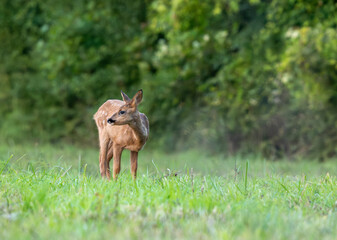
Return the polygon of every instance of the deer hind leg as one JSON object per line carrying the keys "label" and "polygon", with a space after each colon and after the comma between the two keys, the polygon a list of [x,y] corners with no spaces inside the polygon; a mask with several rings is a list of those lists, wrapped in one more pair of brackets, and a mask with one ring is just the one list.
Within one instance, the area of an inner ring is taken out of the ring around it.
{"label": "deer hind leg", "polygon": [[108,178],[107,173],[106,175],[108,164],[107,158],[107,154],[108,148],[109,140],[108,136],[101,131],[99,132],[100,150],[99,159],[100,171],[101,175],[103,178],[106,177]]}
{"label": "deer hind leg", "polygon": [[123,150],[120,146],[116,145],[113,144],[112,148],[113,148],[113,179],[116,180],[117,180],[118,175],[120,172],[121,156]]}
{"label": "deer hind leg", "polygon": [[131,162],[130,166],[131,174],[134,180],[136,179],[137,172],[138,162],[138,152],[132,151],[131,150],[130,159],[130,164]]}

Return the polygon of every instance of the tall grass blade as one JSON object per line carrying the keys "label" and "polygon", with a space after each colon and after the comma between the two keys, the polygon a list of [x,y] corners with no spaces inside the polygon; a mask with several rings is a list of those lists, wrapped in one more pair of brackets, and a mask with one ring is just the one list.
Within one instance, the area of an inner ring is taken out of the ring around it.
{"label": "tall grass blade", "polygon": [[12,159],[13,155],[13,153],[8,159],[0,171],[0,176],[8,164],[11,159]]}
{"label": "tall grass blade", "polygon": [[246,194],[247,194],[247,190],[248,180],[248,175],[249,161],[246,162],[245,177],[244,181],[245,189]]}

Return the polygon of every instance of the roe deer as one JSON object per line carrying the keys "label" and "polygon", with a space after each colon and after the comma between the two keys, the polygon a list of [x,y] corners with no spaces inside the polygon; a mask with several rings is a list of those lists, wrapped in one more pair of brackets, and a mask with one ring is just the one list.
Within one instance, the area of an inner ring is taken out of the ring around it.
{"label": "roe deer", "polygon": [[139,90],[131,100],[122,90],[121,93],[123,100],[107,100],[98,110],[94,115],[94,119],[98,128],[100,149],[99,159],[100,171],[102,177],[111,178],[110,173],[109,162],[113,157],[113,179],[116,180],[120,171],[121,154],[124,149],[127,149],[131,151],[131,173],[134,179],[136,179],[137,170],[138,152],[144,147],[149,135],[149,122],[145,114],[139,112],[137,109],[138,104],[142,101],[143,91]]}

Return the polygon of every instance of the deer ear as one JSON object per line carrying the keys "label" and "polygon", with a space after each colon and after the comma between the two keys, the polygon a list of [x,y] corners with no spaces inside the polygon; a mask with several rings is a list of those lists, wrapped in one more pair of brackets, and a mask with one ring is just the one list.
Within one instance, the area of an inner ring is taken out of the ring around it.
{"label": "deer ear", "polygon": [[122,91],[121,90],[121,95],[123,99],[124,102],[130,102],[130,98]]}
{"label": "deer ear", "polygon": [[132,99],[131,101],[132,105],[133,105],[137,106],[142,100],[143,96],[143,92],[142,89],[138,91]]}

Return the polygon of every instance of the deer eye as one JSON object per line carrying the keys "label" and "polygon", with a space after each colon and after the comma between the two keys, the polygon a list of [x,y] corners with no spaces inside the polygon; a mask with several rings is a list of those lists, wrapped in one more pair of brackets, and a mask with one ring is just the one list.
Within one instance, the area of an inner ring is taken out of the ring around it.
{"label": "deer eye", "polygon": [[121,111],[120,110],[119,115],[125,114],[125,111]]}

